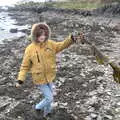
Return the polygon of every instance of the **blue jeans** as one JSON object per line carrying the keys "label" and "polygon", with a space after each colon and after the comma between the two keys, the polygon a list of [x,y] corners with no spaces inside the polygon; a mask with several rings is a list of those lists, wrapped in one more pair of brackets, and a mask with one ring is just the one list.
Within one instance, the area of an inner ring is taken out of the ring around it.
{"label": "blue jeans", "polygon": [[38,85],[38,87],[41,91],[44,96],[44,99],[38,103],[35,107],[35,109],[39,109],[44,110],[44,116],[45,116],[49,113],[51,112],[52,108],[51,109],[51,104],[53,101],[53,87],[52,89],[53,83],[47,83],[49,84],[44,84]]}

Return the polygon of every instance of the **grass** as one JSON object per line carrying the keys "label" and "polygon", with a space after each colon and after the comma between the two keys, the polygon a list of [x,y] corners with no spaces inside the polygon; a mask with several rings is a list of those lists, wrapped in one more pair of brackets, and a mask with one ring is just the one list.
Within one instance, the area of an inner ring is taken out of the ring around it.
{"label": "grass", "polygon": [[54,2],[52,3],[46,3],[47,6],[56,7],[57,8],[61,8],[74,9],[88,9],[89,10],[101,7],[104,5],[97,2],[92,3],[94,2],[90,3],[92,2]]}
{"label": "grass", "polygon": [[73,9],[81,9],[90,10],[98,8],[103,6],[103,4],[100,4],[99,0],[95,2],[84,1],[78,2],[80,1],[74,2],[75,1],[67,2],[53,2],[39,3],[30,2],[24,3],[20,3],[17,5],[24,6],[45,6],[58,8]]}

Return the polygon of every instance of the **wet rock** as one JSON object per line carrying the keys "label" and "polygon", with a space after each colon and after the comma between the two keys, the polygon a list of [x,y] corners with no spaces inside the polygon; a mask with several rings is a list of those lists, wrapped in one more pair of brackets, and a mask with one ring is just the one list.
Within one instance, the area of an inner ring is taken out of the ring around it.
{"label": "wet rock", "polygon": [[17,33],[18,31],[17,27],[16,29],[10,29],[10,32],[13,33]]}
{"label": "wet rock", "polygon": [[19,32],[27,33],[31,32],[27,29],[21,29],[23,30],[19,30]]}

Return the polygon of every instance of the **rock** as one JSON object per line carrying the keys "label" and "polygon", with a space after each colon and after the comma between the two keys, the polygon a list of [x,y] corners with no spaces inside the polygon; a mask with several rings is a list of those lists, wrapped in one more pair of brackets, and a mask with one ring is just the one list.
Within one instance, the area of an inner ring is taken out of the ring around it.
{"label": "rock", "polygon": [[95,91],[93,91],[88,93],[90,94],[88,95],[92,96],[97,94],[97,92]]}
{"label": "rock", "polygon": [[105,29],[102,25],[101,30],[105,30]]}
{"label": "rock", "polygon": [[84,119],[87,120],[91,120],[93,119],[89,116],[88,116]]}
{"label": "rock", "polygon": [[87,100],[86,103],[87,104],[91,105],[97,103],[97,97],[95,96],[93,96]]}
{"label": "rock", "polygon": [[80,101],[76,101],[76,104],[80,104]]}
{"label": "rock", "polygon": [[102,116],[98,115],[97,120],[102,120]]}
{"label": "rock", "polygon": [[90,107],[88,111],[90,112],[94,112],[95,110],[95,108],[94,107]]}
{"label": "rock", "polygon": [[120,106],[120,102],[118,102],[117,105]]}
{"label": "rock", "polygon": [[92,113],[89,115],[93,118],[97,118],[97,114],[93,113]]}
{"label": "rock", "polygon": [[24,33],[28,33],[30,31],[27,29],[21,29],[23,30],[19,30],[19,31]]}
{"label": "rock", "polygon": [[65,78],[59,78],[60,82],[63,82],[61,83],[65,82]]}
{"label": "rock", "polygon": [[104,119],[106,119],[113,120],[113,116],[109,115],[105,115]]}
{"label": "rock", "polygon": [[64,107],[68,105],[68,103],[59,103],[60,106],[64,106]]}
{"label": "rock", "polygon": [[17,33],[18,31],[18,29],[16,28],[14,28],[9,30],[11,31],[9,32],[13,33]]}
{"label": "rock", "polygon": [[120,112],[120,108],[116,108],[115,110],[116,112]]}

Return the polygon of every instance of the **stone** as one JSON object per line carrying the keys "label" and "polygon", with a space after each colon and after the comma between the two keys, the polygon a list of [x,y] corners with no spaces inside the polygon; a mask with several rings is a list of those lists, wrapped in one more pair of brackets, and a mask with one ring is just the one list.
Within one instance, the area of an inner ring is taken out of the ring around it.
{"label": "stone", "polygon": [[89,116],[88,116],[84,119],[87,120],[91,120],[93,119]]}
{"label": "stone", "polygon": [[10,32],[13,33],[17,33],[18,29],[16,28],[12,29],[10,29]]}
{"label": "stone", "polygon": [[89,115],[93,118],[96,118],[97,116],[97,114],[93,113],[92,113]]}
{"label": "stone", "polygon": [[97,94],[97,92],[96,91],[92,91],[88,93],[90,94],[88,95],[92,96]]}
{"label": "stone", "polygon": [[104,119],[105,118],[108,118],[109,120],[113,120],[113,116],[109,115],[105,115]]}
{"label": "stone", "polygon": [[120,102],[118,102],[117,105],[120,106]]}

